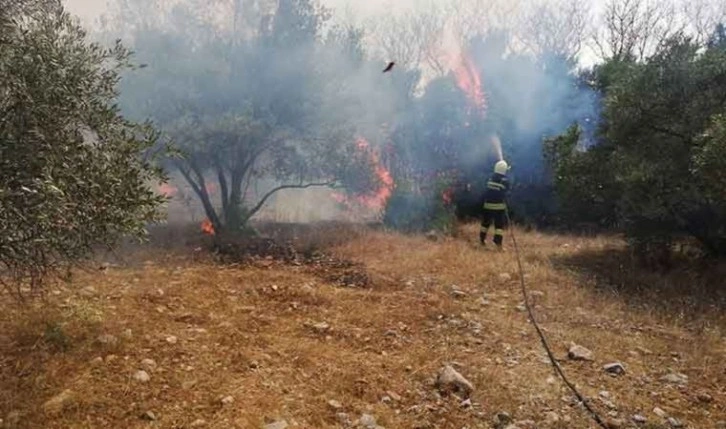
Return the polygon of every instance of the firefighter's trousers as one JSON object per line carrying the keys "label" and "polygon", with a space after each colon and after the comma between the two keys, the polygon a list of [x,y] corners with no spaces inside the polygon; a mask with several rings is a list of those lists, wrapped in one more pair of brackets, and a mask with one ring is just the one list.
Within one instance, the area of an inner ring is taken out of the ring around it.
{"label": "firefighter's trousers", "polygon": [[493,242],[498,246],[502,246],[504,230],[506,225],[506,216],[505,209],[486,209],[485,207],[482,218],[480,233],[480,243],[485,244],[487,233],[491,225],[493,224],[495,229]]}

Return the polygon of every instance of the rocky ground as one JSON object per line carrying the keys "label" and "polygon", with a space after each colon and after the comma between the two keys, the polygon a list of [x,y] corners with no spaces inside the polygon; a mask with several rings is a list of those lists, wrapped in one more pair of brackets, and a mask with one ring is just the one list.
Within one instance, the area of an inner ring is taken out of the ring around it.
{"label": "rocky ground", "polygon": [[[555,375],[523,306],[513,252],[484,251],[474,244],[475,228],[470,226],[459,238],[409,237],[374,231],[307,231],[319,242],[300,251],[301,243],[268,252],[257,258],[234,257],[241,249],[228,251],[222,260],[194,247],[160,253],[158,248],[136,250],[133,261],[77,272],[72,282],[56,289],[45,303],[21,308],[6,302],[0,320],[0,426],[7,428],[448,428],[596,428],[584,408]],[[726,347],[723,296],[707,287],[722,278],[684,272],[663,274],[637,272],[622,259],[622,245],[616,238],[578,238],[519,231],[527,280],[535,313],[563,370],[611,428],[726,428]]]}

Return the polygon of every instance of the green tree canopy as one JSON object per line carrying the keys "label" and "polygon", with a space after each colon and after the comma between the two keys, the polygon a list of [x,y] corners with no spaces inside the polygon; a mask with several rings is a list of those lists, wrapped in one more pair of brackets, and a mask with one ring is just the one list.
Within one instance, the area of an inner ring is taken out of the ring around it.
{"label": "green tree canopy", "polygon": [[124,119],[115,105],[120,71],[129,67],[129,52],[118,43],[109,50],[88,42],[84,31],[63,9],[59,2],[50,0],[20,1],[3,0],[0,4],[0,281],[12,291],[19,292],[26,286],[37,292],[47,277],[62,267],[88,256],[96,245],[112,245],[125,234],[142,236],[146,222],[153,220],[160,200],[148,186],[151,182],[160,180],[161,175],[148,161],[148,149],[155,143],[153,133]]}
{"label": "green tree canopy", "polygon": [[[726,44],[718,43],[721,26],[707,45],[701,46],[682,36],[670,39],[653,55],[642,62],[613,60],[600,68],[598,83],[606,93],[599,146],[584,153],[559,145],[556,157],[549,157],[559,180],[558,187],[563,204],[575,206],[592,203],[594,194],[606,195],[610,202],[592,206],[604,212],[603,216],[616,219],[625,229],[630,239],[643,253],[667,249],[679,237],[691,236],[700,242],[706,252],[713,255],[726,255],[726,200],[723,193],[723,162],[726,144],[723,114],[726,109]],[[557,147],[557,141],[551,141],[550,149]]]}

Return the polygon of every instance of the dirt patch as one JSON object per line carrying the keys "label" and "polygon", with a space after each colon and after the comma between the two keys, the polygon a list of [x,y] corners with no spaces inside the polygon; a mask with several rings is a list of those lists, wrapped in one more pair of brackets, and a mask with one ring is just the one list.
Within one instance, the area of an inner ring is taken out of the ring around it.
{"label": "dirt patch", "polygon": [[316,276],[328,283],[348,287],[367,287],[372,286],[371,278],[363,264],[340,258],[326,252],[318,250],[305,249],[301,251],[295,248],[292,242],[282,243],[270,238],[250,238],[243,241],[229,242],[218,245],[213,249],[218,261],[224,264],[235,264],[250,265],[265,268],[279,267],[281,265],[290,265],[301,267],[307,272]]}

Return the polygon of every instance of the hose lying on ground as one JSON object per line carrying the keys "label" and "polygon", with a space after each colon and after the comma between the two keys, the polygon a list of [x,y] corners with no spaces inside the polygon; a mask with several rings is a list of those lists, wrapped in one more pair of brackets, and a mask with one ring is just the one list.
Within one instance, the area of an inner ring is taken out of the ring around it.
{"label": "hose lying on ground", "polygon": [[524,300],[524,304],[529,317],[532,322],[551,363],[556,372],[567,386],[574,394],[590,415],[597,424],[604,429],[608,429],[608,427],[596,411],[590,405],[583,396],[572,383],[568,380],[559,364],[554,356],[546,339],[534,316],[533,311],[529,303],[528,293],[524,279],[524,272],[519,249],[511,222],[508,209],[505,209],[506,218],[513,244],[518,268],[521,290]]}

